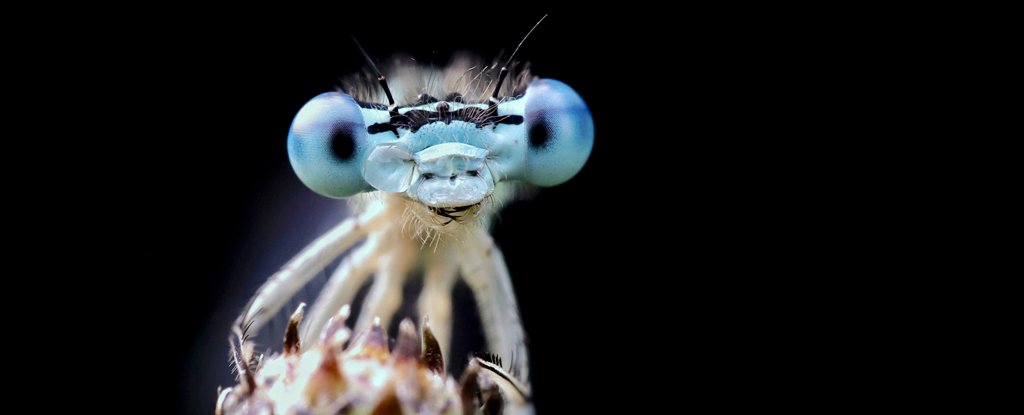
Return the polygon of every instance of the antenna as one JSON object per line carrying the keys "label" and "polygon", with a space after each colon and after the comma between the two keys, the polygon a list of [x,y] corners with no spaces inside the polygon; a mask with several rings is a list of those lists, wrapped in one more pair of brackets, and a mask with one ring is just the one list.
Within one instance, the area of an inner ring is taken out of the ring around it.
{"label": "antenna", "polygon": [[358,41],[353,34],[352,39],[366,61],[378,76],[378,81],[385,93],[389,104],[389,109],[393,109],[395,106],[395,101],[390,90],[385,77],[377,67]]}
{"label": "antenna", "polygon": [[501,68],[495,88],[490,99],[493,102],[497,102],[497,97],[504,80],[509,71],[508,66],[512,61],[518,51],[525,41],[548,15],[549,14],[545,14],[533,27],[522,40],[509,58],[506,64]]}

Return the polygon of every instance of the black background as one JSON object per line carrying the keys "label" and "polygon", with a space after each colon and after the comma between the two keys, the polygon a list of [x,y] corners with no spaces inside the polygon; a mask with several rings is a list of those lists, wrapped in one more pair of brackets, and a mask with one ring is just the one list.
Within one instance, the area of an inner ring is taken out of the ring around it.
{"label": "black background", "polygon": [[[454,51],[466,50],[489,59],[513,48],[542,14],[551,14],[525,44],[518,57],[531,62],[534,74],[566,81],[587,101],[595,120],[595,147],[586,168],[571,181],[506,208],[494,231],[509,264],[530,342],[537,407],[543,413],[676,406],[681,391],[701,396],[728,396],[734,388],[763,380],[780,361],[775,355],[797,313],[791,292],[808,286],[787,276],[803,273],[821,248],[812,246],[818,237],[805,220],[825,201],[804,199],[825,184],[807,177],[799,153],[807,150],[813,90],[802,83],[821,62],[804,64],[802,43],[794,43],[788,27],[758,24],[758,10],[630,9],[586,16],[571,8],[496,6],[368,7],[364,9],[262,10],[260,18],[187,13],[161,23],[140,19],[95,41],[112,48],[97,93],[116,90],[121,101],[101,109],[104,119],[122,123],[104,144],[126,153],[95,163],[109,176],[97,198],[113,201],[95,233],[117,226],[124,277],[103,282],[131,294],[117,296],[116,308],[148,323],[131,325],[139,357],[120,359],[144,372],[143,393],[178,403],[161,407],[178,413],[210,413],[217,381],[228,371],[225,315],[233,315],[249,295],[237,278],[250,278],[255,285],[317,233],[309,217],[336,205],[303,189],[288,165],[284,142],[293,116],[310,97],[336,88],[341,77],[365,68],[348,35],[356,34],[368,51],[382,60],[396,52],[443,64]],[[828,163],[823,149],[811,163]],[[655,381],[651,370],[669,377]]]}

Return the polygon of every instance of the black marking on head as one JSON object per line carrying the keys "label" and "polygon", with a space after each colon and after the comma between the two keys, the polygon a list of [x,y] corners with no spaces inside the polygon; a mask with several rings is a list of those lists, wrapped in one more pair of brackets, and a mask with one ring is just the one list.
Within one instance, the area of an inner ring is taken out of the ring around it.
{"label": "black marking on head", "polygon": [[368,134],[375,134],[390,131],[394,133],[397,137],[399,135],[396,126],[391,123],[378,123],[371,125],[367,129]]}
{"label": "black marking on head", "polygon": [[459,103],[464,103],[464,100],[463,95],[457,92],[453,92],[444,97],[444,101],[454,102]]}
{"label": "black marking on head", "polygon": [[332,153],[340,160],[349,160],[355,153],[356,148],[355,139],[352,133],[354,131],[347,125],[335,125],[330,138],[330,144]]}
{"label": "black marking on head", "polygon": [[442,122],[446,124],[450,124],[452,120],[452,116],[450,112],[450,107],[448,103],[444,101],[437,103],[436,108],[437,112]]}
{"label": "black marking on head", "polygon": [[550,140],[550,132],[547,124],[544,120],[540,120],[531,126],[528,132],[531,147],[537,148],[546,146]]}
{"label": "black marking on head", "polygon": [[411,110],[399,115],[392,115],[389,123],[375,123],[367,128],[368,133],[373,134],[394,130],[397,136],[397,128],[408,129],[415,132],[424,125],[436,122],[443,122],[448,124],[454,121],[462,121],[474,124],[479,128],[500,124],[506,124],[517,125],[523,123],[524,117],[517,115],[494,115],[492,110],[473,107],[466,107],[453,111],[441,111]]}

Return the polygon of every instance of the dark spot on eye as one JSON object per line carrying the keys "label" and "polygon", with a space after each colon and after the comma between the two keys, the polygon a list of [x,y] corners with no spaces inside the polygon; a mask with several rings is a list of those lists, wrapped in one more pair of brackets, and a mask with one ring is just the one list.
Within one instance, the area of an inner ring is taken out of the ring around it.
{"label": "dark spot on eye", "polygon": [[353,137],[352,130],[346,125],[340,125],[335,127],[331,134],[330,143],[332,153],[340,160],[349,160],[355,154],[355,138]]}
{"label": "dark spot on eye", "polygon": [[540,120],[532,125],[529,130],[530,147],[542,147],[546,146],[550,139],[549,129],[547,125],[543,120]]}
{"label": "dark spot on eye", "polygon": [[435,174],[431,173],[424,173],[422,176],[424,180],[430,180],[434,178],[435,176]]}
{"label": "dark spot on eye", "polygon": [[472,177],[476,177],[479,175],[479,171],[475,170],[472,170],[467,172],[467,175]]}

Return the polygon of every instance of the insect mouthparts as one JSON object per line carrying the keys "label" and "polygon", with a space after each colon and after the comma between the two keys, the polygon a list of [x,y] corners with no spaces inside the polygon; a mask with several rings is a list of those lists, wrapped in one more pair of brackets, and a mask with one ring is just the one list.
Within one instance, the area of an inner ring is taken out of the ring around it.
{"label": "insect mouthparts", "polygon": [[458,221],[466,216],[465,212],[479,205],[480,203],[456,207],[428,207],[436,215],[449,219],[450,220],[443,225],[447,225],[453,221]]}
{"label": "insect mouthparts", "polygon": [[456,207],[430,207],[431,210],[440,215],[444,215],[449,214],[463,212],[477,205],[475,204],[471,205]]}

